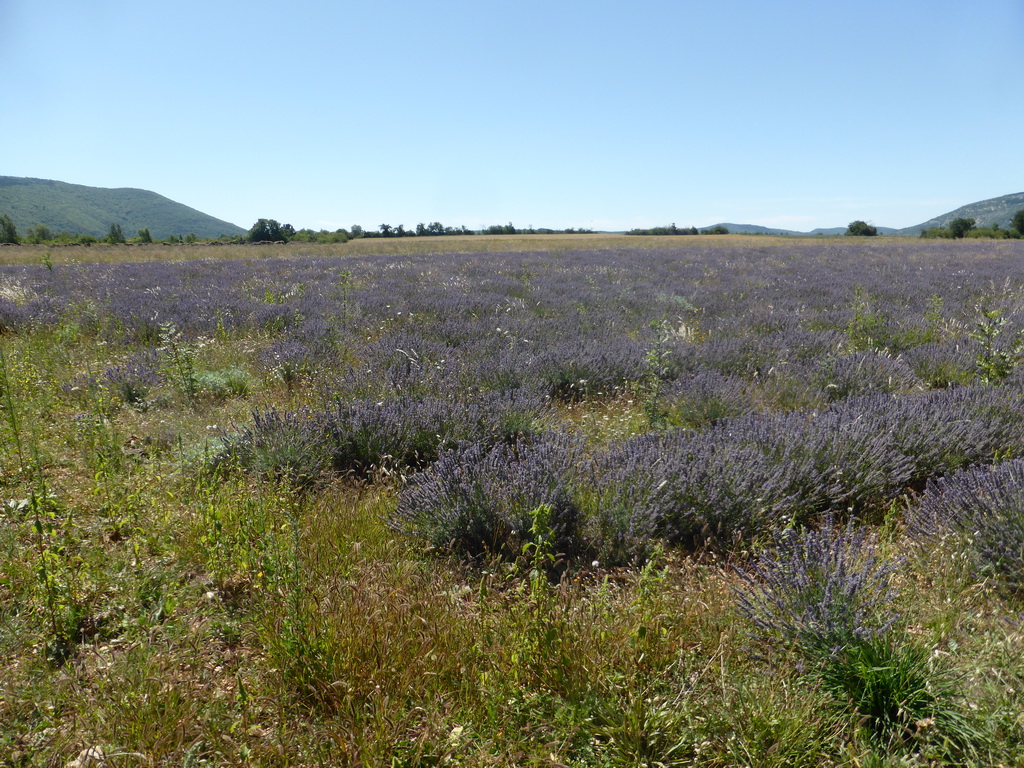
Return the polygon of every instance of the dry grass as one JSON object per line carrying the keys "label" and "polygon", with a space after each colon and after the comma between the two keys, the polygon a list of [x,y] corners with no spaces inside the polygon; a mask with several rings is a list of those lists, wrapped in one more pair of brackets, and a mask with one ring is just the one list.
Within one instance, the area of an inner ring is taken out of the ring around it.
{"label": "dry grass", "polygon": [[430,253],[474,253],[515,251],[630,250],[660,249],[678,247],[716,247],[746,245],[770,248],[820,243],[820,238],[796,238],[743,235],[702,236],[632,236],[599,233],[567,235],[494,235],[382,238],[362,238],[339,244],[299,243],[250,245],[246,244],[105,244],[56,246],[23,244],[0,246],[0,265],[41,264],[46,253],[54,264],[105,263],[152,261],[183,261],[199,259],[258,259],[313,255],[323,256],[402,255]]}

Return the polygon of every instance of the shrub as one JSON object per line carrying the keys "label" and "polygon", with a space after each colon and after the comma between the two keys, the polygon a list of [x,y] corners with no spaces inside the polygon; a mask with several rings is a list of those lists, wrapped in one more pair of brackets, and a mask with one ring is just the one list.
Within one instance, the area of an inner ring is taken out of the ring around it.
{"label": "shrub", "polygon": [[920,382],[907,364],[900,359],[891,357],[888,353],[870,350],[825,360],[819,368],[816,378],[818,384],[825,392],[830,400],[836,401],[852,396],[876,392],[887,393],[908,392],[920,387]]}
{"label": "shrub", "polygon": [[162,379],[160,372],[161,364],[160,356],[153,350],[143,350],[106,369],[103,375],[104,382],[114,395],[126,404],[144,406],[151,393],[160,383]]}
{"label": "shrub", "polygon": [[851,522],[842,527],[830,520],[819,530],[786,530],[775,534],[775,547],[761,554],[749,567],[736,569],[744,584],[739,594],[739,609],[764,636],[796,647],[812,658],[828,658],[847,646],[882,636],[888,631],[896,618],[887,605],[895,594],[889,579],[899,565],[899,561],[887,560],[878,553],[873,536]]}
{"label": "shrub", "polygon": [[960,539],[973,560],[979,576],[991,579],[1016,593],[1024,589],[1024,458],[1007,461],[990,468],[972,467],[929,482],[923,494],[908,511],[908,526],[913,537],[923,544],[945,535],[952,535]]}
{"label": "shrub", "polygon": [[269,409],[253,411],[251,425],[243,428],[236,434],[224,437],[225,447],[214,455],[210,463],[212,469],[236,464],[252,474],[289,480],[301,486],[314,483],[326,476],[330,467],[330,452],[327,447],[327,437],[322,424],[316,413],[309,410],[286,412]]}
{"label": "shrub", "polygon": [[728,376],[712,371],[705,371],[691,377],[687,376],[668,383],[663,387],[656,406],[660,410],[662,419],[670,426],[688,427],[697,429],[712,425],[724,419],[739,417],[751,412],[755,406],[751,401],[749,384],[737,377]]}
{"label": "shrub", "polygon": [[287,339],[274,342],[261,351],[257,358],[258,365],[262,370],[274,375],[290,390],[304,377],[312,373],[315,369],[319,357],[316,351],[305,343],[291,339]]}
{"label": "shrub", "polygon": [[[441,451],[478,442],[485,446],[511,442],[533,433],[541,402],[534,393],[518,391],[504,393],[486,393],[469,402],[448,399],[402,397],[380,400],[363,398],[317,410],[307,408],[296,412],[270,410],[254,413],[252,424],[225,437],[224,457],[231,456],[241,468],[260,474],[287,475],[308,478],[350,473],[366,476],[378,471],[392,472],[423,468],[435,460]],[[306,469],[295,465],[304,458],[310,463]],[[297,441],[294,448],[287,444],[292,440]]]}
{"label": "shrub", "polygon": [[607,395],[623,389],[628,383],[640,380],[645,374],[645,361],[648,350],[641,344],[621,337],[605,338],[576,337],[564,341],[541,352],[534,362],[534,368],[548,387],[550,395],[555,399],[573,401],[596,395]]}
{"label": "shrub", "polygon": [[532,513],[543,505],[550,507],[551,549],[564,559],[585,558],[590,548],[585,538],[583,515],[574,497],[574,487],[581,477],[581,443],[563,435],[549,435],[531,444],[499,445],[490,448],[477,444],[445,452],[430,469],[411,478],[402,493],[391,526],[404,534],[425,540],[434,548],[465,556],[496,555],[511,559],[519,558],[527,546],[541,543],[533,540],[534,519]]}
{"label": "shrub", "polygon": [[930,342],[911,347],[902,353],[903,358],[921,381],[933,388],[946,388],[956,385],[968,385],[975,377],[975,359],[970,349],[955,340],[944,342]]}

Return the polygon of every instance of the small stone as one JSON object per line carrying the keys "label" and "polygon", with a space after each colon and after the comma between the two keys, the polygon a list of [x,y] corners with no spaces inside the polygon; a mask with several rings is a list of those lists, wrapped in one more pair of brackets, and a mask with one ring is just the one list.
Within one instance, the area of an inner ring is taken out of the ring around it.
{"label": "small stone", "polygon": [[65,768],[101,768],[106,765],[105,753],[102,747],[96,746],[84,749],[78,754],[77,758],[66,764]]}

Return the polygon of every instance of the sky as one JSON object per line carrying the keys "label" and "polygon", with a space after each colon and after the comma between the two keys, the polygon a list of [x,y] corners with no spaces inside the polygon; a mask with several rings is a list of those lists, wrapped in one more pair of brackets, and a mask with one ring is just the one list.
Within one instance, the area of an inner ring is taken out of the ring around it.
{"label": "sky", "polygon": [[474,0],[247,0],[0,0],[0,175],[43,178],[100,187],[144,188],[248,229],[260,217],[312,229],[428,223],[478,228],[493,224],[610,230],[667,225],[702,227],[721,222],[757,224],[805,231],[863,220],[879,226],[909,227],[969,202],[1024,191],[1024,97],[1024,0],[774,0]]}

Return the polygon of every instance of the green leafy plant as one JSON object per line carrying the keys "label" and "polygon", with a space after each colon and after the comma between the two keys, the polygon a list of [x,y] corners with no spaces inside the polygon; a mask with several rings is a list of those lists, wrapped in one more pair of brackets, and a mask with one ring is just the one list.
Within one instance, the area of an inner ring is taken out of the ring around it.
{"label": "green leafy plant", "polygon": [[0,392],[6,425],[10,434],[10,441],[14,446],[18,462],[20,468],[24,469],[26,465],[25,451],[22,439],[22,433],[18,413],[14,402],[12,378],[10,374],[7,358],[2,345],[0,345]]}
{"label": "green leafy plant", "polygon": [[551,504],[543,503],[531,510],[529,514],[531,522],[530,531],[530,540],[523,545],[523,554],[530,567],[530,581],[532,589],[536,593],[542,590],[547,581],[547,575],[555,564],[557,558],[553,548],[555,535],[552,529],[553,513],[553,508]]}
{"label": "green leafy plant", "polygon": [[68,515],[62,519],[58,516],[59,507],[56,496],[43,487],[31,492],[28,498],[15,503],[18,510],[27,512],[32,521],[38,583],[42,593],[43,608],[49,633],[44,646],[46,658],[55,665],[60,665],[73,655],[75,646],[82,638],[86,615],[86,610],[80,594],[77,567],[82,561],[73,554],[69,545],[69,533],[73,528],[73,521]]}
{"label": "green leafy plant", "polygon": [[871,298],[863,286],[857,285],[854,289],[854,295],[852,303],[853,315],[847,326],[846,332],[852,346],[856,350],[865,350],[885,347],[889,336],[888,327],[888,318],[874,308]]}
{"label": "green leafy plant", "polygon": [[667,376],[670,354],[667,344],[669,337],[669,324],[666,316],[651,325],[658,334],[655,341],[645,355],[642,378],[635,384],[635,394],[640,400],[649,424],[653,428],[661,428],[667,425],[667,414],[659,399],[662,382]]}
{"label": "green leafy plant", "polygon": [[981,317],[976,321],[975,329],[970,335],[978,344],[980,348],[975,358],[975,367],[982,382],[988,384],[998,383],[1009,377],[1019,361],[1024,350],[1024,334],[1018,331],[1014,336],[1009,345],[997,346],[997,338],[1002,334],[1006,321],[998,309],[990,309],[983,307],[978,307]]}
{"label": "green leafy plant", "polygon": [[553,620],[557,613],[557,595],[549,577],[557,559],[553,546],[555,537],[552,529],[553,507],[549,504],[541,504],[529,511],[531,521],[529,541],[523,545],[523,567],[528,569],[526,582],[520,582],[518,607],[522,623],[521,635],[514,639],[512,657],[516,675],[524,681],[535,683],[539,679],[558,679],[563,662],[562,646],[563,636],[559,620]]}
{"label": "green leafy plant", "polygon": [[244,397],[249,394],[251,388],[252,380],[248,372],[241,368],[233,367],[212,371],[203,371],[193,372],[197,395],[201,393],[220,399],[231,397]]}

